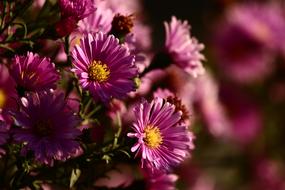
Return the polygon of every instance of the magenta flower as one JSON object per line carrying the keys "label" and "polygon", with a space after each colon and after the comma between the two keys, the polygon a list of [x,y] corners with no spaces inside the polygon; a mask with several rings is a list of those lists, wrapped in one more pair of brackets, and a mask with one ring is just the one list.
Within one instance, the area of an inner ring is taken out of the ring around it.
{"label": "magenta flower", "polygon": [[201,118],[211,134],[218,138],[222,136],[226,136],[230,131],[229,122],[226,116],[226,111],[223,105],[220,101],[219,96],[219,88],[218,81],[216,81],[210,72],[204,72],[206,73],[203,75],[190,82],[194,85],[194,90],[192,96],[192,100],[197,112],[201,115]]}
{"label": "magenta flower", "polygon": [[166,51],[170,56],[173,62],[178,66],[194,77],[204,73],[204,68],[201,62],[206,58],[199,52],[204,49],[204,45],[199,43],[196,38],[191,37],[190,32],[190,27],[187,21],[182,21],[173,16],[170,23],[164,22],[166,32],[166,36],[165,47]]}
{"label": "magenta flower", "polygon": [[141,1],[125,0],[108,0],[106,2],[108,6],[113,12],[122,14],[124,15],[135,14],[137,15],[141,13],[142,6],[141,5]]}
{"label": "magenta flower", "polygon": [[177,182],[178,176],[174,174],[169,174],[161,171],[157,171],[153,173],[146,170],[145,172],[146,174],[146,180],[147,190],[176,190],[175,184],[176,180]]}
{"label": "magenta flower", "polygon": [[55,28],[57,35],[58,38],[63,37],[72,33],[77,27],[77,25],[78,21],[86,17],[90,14],[96,10],[93,6],[93,4],[91,0],[59,0],[59,4],[61,12],[61,19],[56,23]]}
{"label": "magenta flower", "polygon": [[[16,89],[16,84],[12,77],[9,75],[9,71],[7,67],[1,64],[0,65],[0,146],[6,143],[7,138],[8,139],[9,135],[10,127],[13,122],[11,117],[9,113],[9,111],[14,110],[17,108],[17,103],[18,97]],[[0,147],[0,156],[5,153],[5,150]]]}
{"label": "magenta flower", "polygon": [[106,2],[107,1],[95,1],[96,11],[93,12],[85,18],[80,21],[79,22],[78,24],[79,28],[78,28],[81,33],[95,33],[100,31],[104,33],[108,33],[111,29],[111,25],[113,18],[115,14],[112,10],[107,7]]}
{"label": "magenta flower", "polygon": [[252,168],[253,177],[251,190],[269,190],[278,189],[282,190],[285,189],[285,185],[283,171],[283,167],[280,167],[280,163],[279,163],[275,160],[271,160],[265,157],[261,157],[260,159],[258,156],[258,159],[253,160],[251,168]]}
{"label": "magenta flower", "polygon": [[107,103],[112,97],[120,99],[124,97],[130,92],[136,90],[134,79],[137,75],[138,71],[134,64],[134,56],[130,54],[128,48],[119,44],[119,40],[112,35],[107,35],[101,32],[94,34],[89,34],[82,38],[79,45],[76,45],[72,52],[73,64],[74,68],[72,70],[77,76],[79,78],[79,82],[84,89],[89,91],[96,101],[99,99],[105,103]]}
{"label": "magenta flower", "polygon": [[228,84],[224,83],[220,88],[219,97],[222,104],[226,111],[226,115],[225,116],[227,120],[228,128],[228,132],[227,136],[237,143],[241,145],[247,145],[253,142],[260,133],[264,125],[262,121],[262,112],[256,101],[246,94],[245,94],[243,90],[232,84]]}
{"label": "magenta flower", "polygon": [[71,17],[78,21],[84,18],[94,11],[95,11],[95,8],[94,8],[91,0],[59,0],[59,4],[61,12],[62,17],[67,18],[67,17]]}
{"label": "magenta flower", "polygon": [[76,128],[80,123],[80,119],[67,104],[63,93],[57,93],[50,91],[43,91],[45,92],[34,93],[30,93],[25,97],[22,98],[22,102],[19,111],[13,113],[15,120],[15,124],[20,127],[14,130],[14,139],[18,142],[25,144],[22,150],[23,154],[30,150],[34,153],[35,159],[41,163],[53,165],[54,160],[59,160],[63,161],[81,152],[80,144],[76,140],[80,134],[80,130]]}
{"label": "magenta flower", "polygon": [[216,52],[217,62],[227,77],[241,83],[249,83],[259,81],[265,78],[273,71],[274,67],[273,63],[277,52],[284,47],[284,38],[285,22],[281,7],[275,5],[263,4],[265,5],[252,3],[250,4],[243,4],[235,6],[227,12],[226,17],[220,25],[216,27],[217,29],[214,42]]}
{"label": "magenta flower", "polygon": [[174,166],[178,164],[184,160],[189,154],[189,150],[193,149],[193,134],[189,131],[184,123],[180,122],[182,114],[182,111],[175,111],[175,106],[167,102],[163,99],[159,98],[155,98],[151,103],[145,101],[135,107],[134,111],[135,117],[138,120],[134,122],[133,127],[134,133],[128,133],[128,137],[133,137],[138,139],[137,143],[131,148],[131,152],[136,152],[142,156],[141,163],[142,168],[145,166],[150,166],[154,170],[168,170],[170,166]]}
{"label": "magenta flower", "polygon": [[59,74],[56,69],[54,64],[50,61],[50,59],[45,57],[41,57],[37,54],[33,54],[32,52],[28,52],[26,56],[20,56],[16,55],[14,59],[10,68],[10,72],[17,84],[19,89],[27,91],[38,91],[52,89],[56,88],[56,83],[59,79],[60,78]]}
{"label": "magenta flower", "polygon": [[9,110],[17,107],[17,99],[18,97],[16,89],[16,84],[12,77],[9,75],[9,71],[7,67],[1,64],[0,65],[0,111],[0,118],[3,111],[4,110]]}

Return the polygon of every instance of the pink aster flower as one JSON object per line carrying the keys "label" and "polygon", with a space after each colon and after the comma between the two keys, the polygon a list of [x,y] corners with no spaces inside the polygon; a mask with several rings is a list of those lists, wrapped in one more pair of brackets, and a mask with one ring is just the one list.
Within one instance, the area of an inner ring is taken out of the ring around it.
{"label": "pink aster flower", "polygon": [[[8,68],[0,63],[0,145],[3,145],[6,141],[9,136],[10,131],[10,127],[13,122],[13,121],[9,113],[11,110],[15,110],[17,107],[17,103],[18,97],[16,89],[16,84],[12,77],[9,74]],[[0,158],[2,154],[6,152],[4,150],[0,148]]]}
{"label": "pink aster flower", "polygon": [[251,3],[249,4],[239,4],[234,6],[227,12],[226,17],[223,21],[217,28],[216,34],[214,38],[217,61],[221,69],[226,76],[238,82],[245,83],[250,83],[262,80],[268,76],[274,70],[274,62],[276,53],[285,46],[283,42],[285,37],[284,33],[285,27],[285,22],[283,14],[283,9],[279,6],[267,4],[259,4]]}
{"label": "pink aster flower", "polygon": [[165,46],[166,51],[170,56],[173,62],[178,66],[194,77],[204,73],[204,69],[202,63],[203,60],[205,59],[203,54],[199,52],[204,49],[204,45],[199,43],[196,38],[191,37],[190,32],[190,27],[187,21],[182,21],[173,16],[170,23],[165,22],[166,37]]}
{"label": "pink aster flower", "polygon": [[146,190],[176,190],[175,184],[176,180],[177,182],[178,176],[174,174],[169,174],[164,172],[158,171],[157,171],[153,173],[149,172],[146,174],[147,176],[146,182],[147,186]]}
{"label": "pink aster flower", "polygon": [[159,98],[155,98],[151,103],[144,101],[140,104],[134,109],[135,118],[138,120],[134,122],[133,127],[134,133],[128,133],[129,137],[137,138],[138,140],[136,144],[131,148],[132,152],[138,151],[136,154],[140,154],[142,157],[141,163],[143,169],[144,165],[149,166],[154,170],[168,170],[171,166],[175,166],[184,160],[189,154],[189,150],[193,149],[193,134],[189,131],[184,123],[180,122],[182,115],[182,111],[175,111],[175,106],[167,102],[163,99]]}
{"label": "pink aster flower", "polygon": [[80,123],[80,119],[67,104],[63,93],[57,93],[50,91],[43,91],[45,92],[34,93],[30,93],[25,97],[23,97],[21,103],[19,111],[13,113],[15,120],[15,124],[20,127],[14,130],[14,139],[18,142],[25,143],[22,152],[32,151],[34,153],[35,159],[41,163],[52,165],[55,159],[63,161],[77,154],[81,151],[80,145],[76,140],[80,134],[80,130],[76,128]]}
{"label": "pink aster flower", "polygon": [[225,111],[226,111],[225,116],[227,120],[228,128],[228,134],[224,134],[235,142],[241,145],[247,145],[253,141],[260,133],[264,125],[262,121],[262,112],[256,101],[246,94],[245,94],[243,90],[232,84],[225,84],[220,87],[219,95],[219,99]]}
{"label": "pink aster flower", "polygon": [[96,10],[96,7],[95,9],[91,0],[59,0],[59,4],[61,12],[61,19],[56,23],[55,28],[57,35],[58,38],[68,35],[74,31],[77,27],[77,25],[78,21],[86,17],[90,14]]}
{"label": "pink aster flower", "polygon": [[76,20],[80,20],[84,18],[96,9],[94,8],[91,0],[59,0],[59,4],[61,12],[62,17],[67,18],[67,17],[71,17],[75,19]]}
{"label": "pink aster flower", "polygon": [[194,92],[193,90],[192,100],[196,110],[201,116],[201,118],[206,126],[207,126],[210,133],[216,137],[224,136],[229,133],[229,122],[226,116],[226,111],[220,101],[219,96],[219,87],[218,83],[215,79],[210,72],[205,72],[205,74],[196,78],[195,80],[190,82],[194,85]]}
{"label": "pink aster flower", "polygon": [[274,190],[272,189],[284,190],[285,188],[284,175],[284,165],[282,165],[276,161],[274,160],[270,160],[267,158],[259,158],[252,163],[253,183],[251,189],[254,190]]}
{"label": "pink aster flower", "polygon": [[108,2],[101,0],[97,0],[99,1],[94,2],[94,4],[96,7],[96,11],[93,12],[85,18],[80,21],[79,20],[78,26],[79,26],[78,30],[82,33],[95,33],[100,31],[104,33],[108,33],[111,29],[111,25],[113,18],[115,14],[112,10],[108,8],[106,4]]}
{"label": "pink aster flower", "polygon": [[106,103],[113,97],[120,99],[124,97],[130,92],[136,89],[134,79],[137,75],[138,71],[134,64],[134,56],[130,54],[128,48],[119,44],[119,40],[112,35],[107,35],[100,32],[95,34],[88,34],[80,40],[80,45],[76,45],[71,54],[73,59],[73,67],[72,71],[76,74],[83,89],[88,90],[94,98],[96,100],[100,100]]}
{"label": "pink aster flower", "polygon": [[17,94],[16,88],[16,84],[12,77],[10,76],[9,71],[7,67],[1,64],[0,65],[0,116],[1,118],[1,113],[3,113],[3,110],[7,110],[11,109],[16,108],[17,104],[16,102],[18,97]]}
{"label": "pink aster flower", "polygon": [[26,91],[38,91],[52,89],[56,88],[56,83],[59,79],[60,78],[59,74],[56,69],[54,64],[52,63],[50,59],[45,57],[41,57],[37,54],[33,54],[32,52],[28,52],[26,56],[20,56],[16,55],[14,59],[10,68],[10,72],[17,84],[19,89]]}

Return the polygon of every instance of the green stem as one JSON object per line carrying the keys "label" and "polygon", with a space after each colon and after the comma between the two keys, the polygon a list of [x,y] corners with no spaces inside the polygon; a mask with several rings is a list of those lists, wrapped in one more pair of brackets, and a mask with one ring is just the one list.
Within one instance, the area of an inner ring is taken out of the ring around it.
{"label": "green stem", "polygon": [[67,58],[67,65],[70,66],[71,66],[71,60],[69,54],[70,49],[69,40],[69,35],[67,35],[64,39],[64,47]]}
{"label": "green stem", "polygon": [[28,2],[24,4],[23,8],[20,9],[20,10],[16,12],[7,24],[5,24],[5,25],[0,31],[0,35],[13,23],[15,19],[26,11],[30,6],[33,2],[33,0],[29,0]]}
{"label": "green stem", "polygon": [[83,113],[83,115],[86,115],[90,106],[92,102],[92,100],[93,99],[89,98],[87,104],[85,106]]}
{"label": "green stem", "polygon": [[100,108],[101,110],[101,105],[98,106],[93,110],[86,115],[86,119],[90,118],[93,114],[95,114]]}
{"label": "green stem", "polygon": [[2,15],[0,29],[1,29],[4,23],[6,14],[6,7],[7,1],[5,0],[3,2],[3,14]]}
{"label": "green stem", "polygon": [[118,140],[121,134],[122,130],[122,126],[121,117],[119,112],[116,113],[116,114],[118,125],[118,129],[116,133],[115,134],[113,144],[113,149],[117,148],[118,144]]}

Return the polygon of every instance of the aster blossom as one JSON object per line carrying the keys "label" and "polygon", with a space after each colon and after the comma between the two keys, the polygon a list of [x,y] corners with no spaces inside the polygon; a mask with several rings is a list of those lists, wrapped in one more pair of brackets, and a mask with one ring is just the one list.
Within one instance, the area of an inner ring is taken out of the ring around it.
{"label": "aster blossom", "polygon": [[82,133],[76,128],[80,122],[79,118],[68,105],[63,93],[56,93],[52,91],[43,91],[45,92],[33,93],[28,93],[26,97],[23,97],[21,103],[19,111],[13,112],[15,124],[20,127],[14,130],[14,138],[16,142],[25,143],[22,152],[32,151],[36,160],[41,163],[52,165],[55,159],[63,161],[75,155],[80,153],[81,149],[79,144],[75,139]]}
{"label": "aster blossom", "polygon": [[251,83],[263,80],[271,74],[275,66],[274,61],[276,58],[276,53],[284,48],[283,40],[285,37],[284,33],[285,27],[285,22],[283,14],[283,10],[281,7],[274,4],[264,4],[251,3],[247,4],[239,4],[234,6],[226,12],[225,17],[217,28],[219,28],[216,32],[214,45],[215,45],[216,56],[218,60],[217,62],[222,70],[226,70],[225,75],[236,82],[245,83]]}
{"label": "aster blossom", "polygon": [[59,0],[59,4],[61,12],[62,17],[67,18],[67,17],[71,17],[75,19],[76,20],[80,20],[84,18],[94,11],[95,11],[95,8],[94,8],[91,0]]}
{"label": "aster blossom", "polygon": [[18,86],[18,88],[20,88],[26,91],[40,91],[45,90],[52,89],[56,88],[56,83],[59,79],[60,77],[58,72],[55,67],[54,63],[52,63],[50,59],[46,57],[41,57],[37,54],[36,53],[28,52],[26,56],[22,56],[16,55],[13,60],[10,68],[10,72],[12,76],[16,82]]}
{"label": "aster blossom", "polygon": [[201,62],[205,59],[203,54],[199,52],[204,49],[204,45],[199,43],[198,40],[190,35],[190,27],[187,21],[182,21],[173,16],[170,23],[164,22],[166,34],[165,47],[166,52],[170,55],[172,61],[178,66],[194,77],[204,73],[204,68]]}
{"label": "aster blossom", "polygon": [[132,129],[134,130],[134,133],[128,133],[129,137],[137,138],[138,140],[131,150],[133,152],[137,151],[136,155],[140,154],[142,156],[141,163],[142,168],[145,166],[152,168],[154,170],[168,170],[171,166],[175,166],[181,162],[189,155],[189,151],[193,148],[193,134],[189,131],[184,123],[180,122],[182,114],[182,111],[176,111],[174,105],[168,102],[161,98],[156,98],[149,103],[145,101],[135,107],[134,111],[135,117],[138,120],[134,122]]}
{"label": "aster blossom", "polygon": [[134,63],[134,56],[131,55],[127,47],[119,44],[119,40],[112,35],[107,35],[101,32],[94,34],[89,34],[83,37],[80,41],[80,45],[76,45],[71,54],[73,59],[73,67],[72,71],[76,74],[79,79],[79,82],[84,89],[89,91],[95,100],[100,100],[106,104],[112,97],[121,99],[126,96],[128,92],[134,91],[136,87],[135,84],[134,79],[137,75],[138,71]]}
{"label": "aster blossom", "polygon": [[111,29],[111,24],[115,13],[110,9],[107,7],[106,2],[107,1],[100,0],[102,1],[97,1],[93,3],[96,5],[96,11],[95,11],[90,14],[85,18],[80,21],[79,20],[78,26],[79,26],[78,30],[82,33],[89,33],[87,32],[93,33],[98,32],[100,31],[104,33],[108,33]]}
{"label": "aster blossom", "polygon": [[1,65],[0,63],[0,119],[3,114],[3,111],[12,109],[16,107],[16,101],[18,97],[17,94],[16,88],[16,84],[12,77],[9,75],[9,71],[7,67],[5,65]]}
{"label": "aster blossom", "polygon": [[148,190],[155,190],[159,189],[168,190],[175,190],[175,183],[178,178],[178,176],[174,174],[168,174],[164,173],[150,179],[148,185]]}
{"label": "aster blossom", "polygon": [[178,176],[174,174],[170,173],[168,173],[159,170],[154,172],[149,172],[150,168],[147,168],[143,170],[146,180],[146,189],[149,190],[176,190],[175,186],[175,182],[178,180]]}

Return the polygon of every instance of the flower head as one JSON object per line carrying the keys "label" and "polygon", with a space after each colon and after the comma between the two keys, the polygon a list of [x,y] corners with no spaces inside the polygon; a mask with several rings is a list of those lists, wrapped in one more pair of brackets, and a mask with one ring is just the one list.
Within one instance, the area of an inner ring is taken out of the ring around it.
{"label": "flower head", "polygon": [[12,77],[9,75],[9,71],[7,67],[1,64],[0,65],[0,111],[0,117],[2,112],[3,114],[3,110],[10,109],[15,108],[17,99],[18,98],[16,88],[16,84]]}
{"label": "flower head", "polygon": [[134,79],[137,75],[138,71],[134,64],[134,56],[130,54],[128,48],[119,44],[119,41],[112,35],[107,35],[100,32],[95,34],[89,34],[82,38],[79,45],[76,45],[72,52],[73,64],[74,68],[72,70],[77,76],[81,85],[84,89],[89,91],[95,100],[101,99],[106,104],[112,97],[121,99],[126,96],[128,92],[135,90],[135,84]]}
{"label": "flower head", "polygon": [[188,73],[195,77],[199,75],[204,73],[204,69],[202,65],[202,61],[206,58],[199,52],[204,49],[204,45],[199,43],[196,39],[190,36],[190,27],[187,21],[178,20],[173,16],[170,23],[165,22],[166,37],[165,46],[166,51],[170,56],[172,60],[176,65],[180,67]]}
{"label": "flower head", "polygon": [[249,3],[251,4],[239,4],[233,7],[227,12],[226,17],[217,28],[216,35],[214,36],[215,40],[215,48],[219,65],[227,77],[241,83],[249,83],[264,79],[267,76],[271,73],[274,68],[274,61],[276,52],[284,46],[282,42],[285,37],[284,33],[285,27],[285,21],[281,8],[275,5]]}
{"label": "flower head", "polygon": [[[10,131],[10,127],[13,122],[13,121],[10,114],[8,113],[12,110],[16,110],[17,106],[18,97],[16,89],[16,84],[12,77],[9,74],[8,68],[0,63],[0,146],[4,144],[5,144],[7,140],[9,137]],[[0,147],[0,156],[6,152]]]}
{"label": "flower head", "polygon": [[78,28],[81,33],[94,33],[99,32],[108,33],[111,29],[111,24],[114,16],[114,12],[110,9],[108,8],[106,4],[107,2],[102,0],[100,1],[96,1],[96,11],[95,11],[90,14],[85,18],[80,21],[79,22],[78,24],[79,28]]}
{"label": "flower head", "polygon": [[84,18],[89,15],[89,14],[95,10],[95,8],[94,8],[91,0],[59,0],[59,4],[61,12],[62,17],[67,18],[67,17],[71,17],[77,20],[80,20]]}
{"label": "flower head", "polygon": [[147,188],[149,190],[156,190],[160,189],[167,190],[175,190],[175,182],[177,181],[178,177],[177,175],[173,174],[169,174],[160,172],[159,174],[154,175],[150,178],[148,179]]}
{"label": "flower head", "polygon": [[65,160],[81,151],[80,144],[75,140],[80,134],[80,130],[76,128],[80,123],[79,117],[74,113],[70,107],[68,107],[67,102],[64,98],[64,93],[57,93],[50,91],[45,91],[43,92],[27,94],[27,97],[23,98],[19,111],[13,113],[15,120],[15,124],[20,127],[14,130],[14,139],[18,142],[24,143],[23,152],[29,151],[33,152],[36,160],[42,163],[52,165],[55,160]]}
{"label": "flower head", "polygon": [[26,91],[36,91],[47,90],[52,88],[53,90],[56,86],[56,83],[59,79],[60,77],[54,65],[50,60],[50,59],[45,57],[41,57],[37,54],[33,54],[32,52],[28,52],[26,56],[20,56],[16,55],[14,59],[10,68],[10,71],[12,76],[15,80],[18,86],[18,88],[20,88]]}
{"label": "flower head", "polygon": [[138,139],[138,142],[132,147],[131,151],[133,152],[137,151],[137,154],[141,154],[142,158],[141,162],[143,168],[144,165],[149,166],[154,170],[168,170],[170,166],[176,165],[183,161],[189,154],[189,150],[193,148],[193,134],[189,132],[185,124],[180,122],[182,114],[181,111],[175,112],[175,106],[161,98],[156,98],[150,103],[145,101],[138,105],[134,110],[137,121],[133,125],[133,129],[136,133],[128,133],[128,137],[134,137]]}

